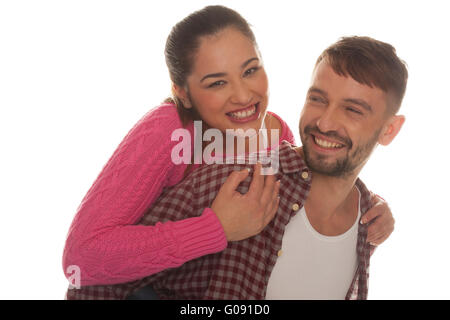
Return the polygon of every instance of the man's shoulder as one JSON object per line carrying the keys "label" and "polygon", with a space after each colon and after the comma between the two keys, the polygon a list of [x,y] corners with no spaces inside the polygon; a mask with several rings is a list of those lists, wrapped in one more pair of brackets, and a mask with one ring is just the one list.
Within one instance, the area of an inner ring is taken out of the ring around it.
{"label": "man's shoulder", "polygon": [[214,163],[212,164],[206,164],[201,166],[197,168],[188,175],[183,181],[185,183],[201,182],[212,183],[216,181],[222,181],[228,177],[232,172],[236,171],[240,171],[245,168],[249,168],[252,166],[249,164],[242,164],[234,163],[230,164],[224,163]]}

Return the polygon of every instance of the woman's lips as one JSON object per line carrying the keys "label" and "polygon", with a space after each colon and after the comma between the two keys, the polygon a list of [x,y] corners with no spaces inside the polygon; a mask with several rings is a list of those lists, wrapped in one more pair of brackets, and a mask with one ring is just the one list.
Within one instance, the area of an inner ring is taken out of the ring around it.
{"label": "woman's lips", "polygon": [[234,111],[226,113],[226,114],[231,121],[240,123],[247,122],[255,120],[259,118],[260,109],[259,106],[259,102],[249,107],[248,107]]}

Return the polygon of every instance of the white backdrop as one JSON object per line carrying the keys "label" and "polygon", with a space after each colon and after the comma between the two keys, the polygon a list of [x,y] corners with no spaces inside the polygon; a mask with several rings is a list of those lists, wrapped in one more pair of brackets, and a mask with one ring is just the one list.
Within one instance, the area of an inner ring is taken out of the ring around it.
{"label": "white backdrop", "polygon": [[410,79],[401,112],[407,119],[402,131],[390,146],[378,148],[361,174],[368,187],[388,200],[396,220],[396,231],[372,256],[369,299],[449,299],[450,267],[447,232],[450,220],[447,202],[449,174],[446,145],[450,108],[447,90],[450,67],[449,22],[446,1],[248,1],[84,1],[0,1],[0,258],[0,299],[62,299],[67,286],[61,263],[65,237],[79,203],[114,150],[131,127],[149,110],[169,95],[170,86],[163,56],[165,40],[172,25],[191,12],[209,4],[223,4],[237,10],[253,25],[269,77],[271,94],[270,109],[287,121],[299,143],[298,121],[315,59],[323,49],[343,35],[366,35],[394,44],[399,55],[409,64]]}

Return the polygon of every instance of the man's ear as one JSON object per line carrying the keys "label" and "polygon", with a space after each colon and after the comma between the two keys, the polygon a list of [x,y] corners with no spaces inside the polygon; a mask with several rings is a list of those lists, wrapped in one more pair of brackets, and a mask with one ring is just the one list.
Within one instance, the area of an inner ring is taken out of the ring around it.
{"label": "man's ear", "polygon": [[180,99],[186,109],[188,109],[192,108],[192,106],[188,97],[187,90],[183,87],[181,87],[173,83],[172,84],[172,91],[174,95]]}
{"label": "man's ear", "polygon": [[401,115],[394,115],[389,118],[382,131],[380,135],[378,140],[379,144],[383,145],[387,145],[391,143],[400,130],[402,126],[405,121],[405,116]]}

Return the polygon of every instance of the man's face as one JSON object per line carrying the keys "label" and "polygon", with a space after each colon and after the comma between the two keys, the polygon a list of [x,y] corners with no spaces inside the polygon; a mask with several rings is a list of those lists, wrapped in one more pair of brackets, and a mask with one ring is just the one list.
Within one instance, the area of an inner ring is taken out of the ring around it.
{"label": "man's face", "polygon": [[350,77],[339,76],[325,61],[321,61],[314,70],[311,87],[308,91],[305,104],[301,115],[299,129],[306,163],[315,172],[330,176],[344,177],[361,169],[368,159],[378,140],[386,120],[385,114],[387,98],[386,93],[378,88],[361,84]]}

